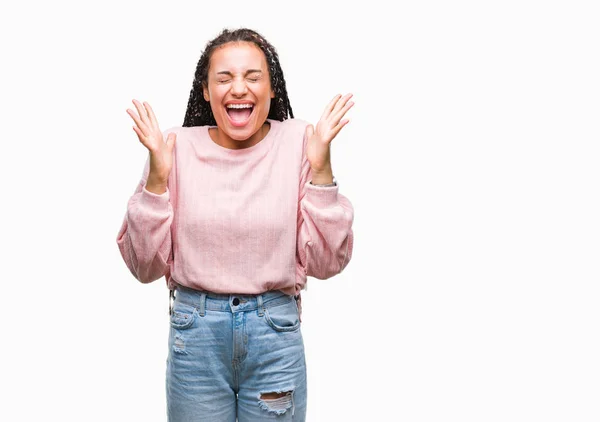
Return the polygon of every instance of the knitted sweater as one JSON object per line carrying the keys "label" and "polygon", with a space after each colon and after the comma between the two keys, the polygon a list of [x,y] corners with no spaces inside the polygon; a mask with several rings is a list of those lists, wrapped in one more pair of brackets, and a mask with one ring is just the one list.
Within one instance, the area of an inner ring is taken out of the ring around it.
{"label": "knitted sweater", "polygon": [[166,193],[158,195],[145,190],[150,165],[147,160],[141,180],[128,203],[125,217],[117,237],[118,247],[129,270],[140,282],[151,282],[164,276],[170,289],[178,284],[197,289],[218,293],[257,294],[272,290],[279,290],[295,296],[306,286],[307,276],[325,280],[341,272],[350,263],[353,247],[353,205],[339,192],[339,186],[323,187],[310,185],[311,169],[305,153],[307,139],[304,134],[307,123],[298,119],[279,121],[269,119],[270,131],[260,142],[248,148],[234,150],[217,145],[208,134],[209,126],[175,127],[164,132],[164,136],[173,131],[177,136],[172,169]]}

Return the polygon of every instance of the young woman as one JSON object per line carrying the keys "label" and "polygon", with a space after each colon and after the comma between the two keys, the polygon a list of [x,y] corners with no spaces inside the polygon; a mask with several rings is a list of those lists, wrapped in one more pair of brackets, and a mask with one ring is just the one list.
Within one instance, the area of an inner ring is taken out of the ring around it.
{"label": "young woman", "polygon": [[133,275],[144,284],[165,277],[174,298],[170,317],[169,350],[166,374],[167,409],[170,421],[226,421],[305,420],[307,389],[304,349],[300,326],[300,294],[309,276],[324,280],[341,272],[351,260],[353,245],[353,208],[348,199],[339,193],[330,162],[330,143],[349,120],[344,117],[353,104],[350,95],[335,95],[315,127],[293,116],[280,63],[275,48],[257,32],[247,29],[225,30],[206,45],[198,63],[183,126],[162,132],[150,105],[133,100],[136,111],[128,109],[138,138],[150,153],[142,178],[130,201],[117,241],[122,257]]}

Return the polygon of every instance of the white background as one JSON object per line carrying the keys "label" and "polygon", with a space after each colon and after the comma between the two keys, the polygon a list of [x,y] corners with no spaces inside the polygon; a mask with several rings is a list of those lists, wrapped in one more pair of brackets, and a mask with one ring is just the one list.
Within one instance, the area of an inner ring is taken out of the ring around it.
{"label": "white background", "polygon": [[398,3],[394,11],[384,1],[348,2],[161,2],[27,2],[1,10],[2,194],[2,336],[0,421],[166,421],[164,383],[168,333],[167,290],[163,279],[148,285],[139,284],[124,266],[115,239],[148,153],[136,138],[125,110],[134,98],[152,103],[162,129],[182,124],[196,63],[206,42],[224,28],[245,26],[258,30],[278,49],[295,116],[315,123],[328,101],[337,93],[354,92],[356,104],[350,114],[351,122],[333,142],[332,164],[342,192],[355,206],[355,254],[344,272],[326,281],[311,279],[304,300],[303,328],[309,373],[308,421],[600,421],[600,277],[599,122],[600,110],[599,14],[591,1],[427,1]]}

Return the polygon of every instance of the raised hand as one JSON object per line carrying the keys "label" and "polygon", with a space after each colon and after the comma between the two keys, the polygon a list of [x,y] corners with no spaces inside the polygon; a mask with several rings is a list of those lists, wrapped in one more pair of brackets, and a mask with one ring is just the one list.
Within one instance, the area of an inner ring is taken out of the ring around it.
{"label": "raised hand", "polygon": [[138,113],[137,115],[132,109],[127,109],[127,113],[129,114],[136,124],[133,128],[137,135],[140,142],[149,150],[150,156],[150,169],[146,187],[149,191],[160,194],[166,190],[168,179],[172,168],[173,160],[172,155],[176,137],[175,133],[170,133],[167,138],[166,142],[164,142],[162,133],[158,125],[157,120],[151,107],[147,102],[141,103],[134,99],[133,102]]}
{"label": "raised hand", "polygon": [[343,118],[347,112],[354,104],[350,99],[353,94],[346,94],[344,97],[339,94],[333,98],[324,111],[315,129],[312,125],[308,125],[306,129],[306,134],[308,138],[306,150],[307,159],[309,160],[313,174],[326,173],[331,173],[330,150],[330,143],[344,126],[350,121]]}

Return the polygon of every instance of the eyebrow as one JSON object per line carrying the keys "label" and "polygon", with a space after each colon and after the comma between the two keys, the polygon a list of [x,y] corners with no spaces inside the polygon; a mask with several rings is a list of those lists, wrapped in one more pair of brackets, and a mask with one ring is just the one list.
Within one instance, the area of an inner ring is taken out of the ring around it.
{"label": "eyebrow", "polygon": [[[247,75],[251,73],[262,73],[262,70],[260,69],[249,69],[244,73]],[[233,75],[232,72],[228,71],[221,71],[216,73],[218,74],[216,75]]]}

